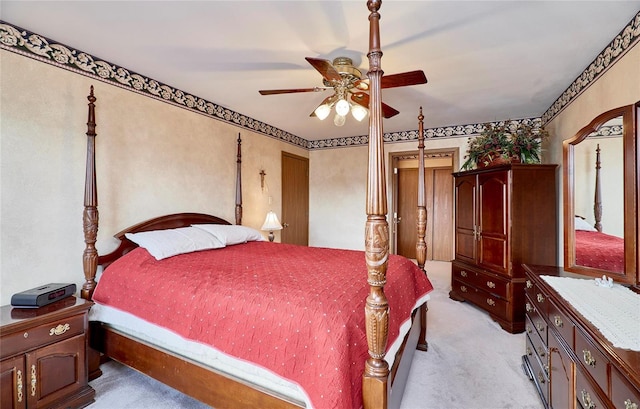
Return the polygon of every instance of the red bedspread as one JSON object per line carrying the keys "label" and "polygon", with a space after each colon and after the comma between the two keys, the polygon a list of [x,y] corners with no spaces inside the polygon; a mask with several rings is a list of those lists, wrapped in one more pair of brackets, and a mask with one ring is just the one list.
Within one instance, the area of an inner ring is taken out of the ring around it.
{"label": "red bedspread", "polygon": [[576,263],[578,265],[607,270],[607,271],[624,272],[624,239],[599,232],[576,230],[575,235]]}
{"label": "red bedspread", "polygon": [[[301,385],[316,408],[357,408],[362,406],[361,378],[365,360],[368,356],[365,331],[364,304],[368,293],[367,274],[364,252],[299,246],[265,242],[251,242],[220,249],[191,253],[157,261],[145,250],[138,248],[115,262],[103,273],[93,297],[95,301],[132,313],[150,322],[166,327],[187,338],[210,345],[228,354],[260,365]],[[390,256],[385,292],[390,306],[389,345],[398,337],[400,324],[408,319],[418,299],[433,289],[432,285],[416,265],[403,257]]]}

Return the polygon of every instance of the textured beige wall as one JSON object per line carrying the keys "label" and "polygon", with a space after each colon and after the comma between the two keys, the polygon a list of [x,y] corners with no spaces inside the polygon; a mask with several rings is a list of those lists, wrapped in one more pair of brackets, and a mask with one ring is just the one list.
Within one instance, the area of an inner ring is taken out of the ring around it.
{"label": "textured beige wall", "polygon": [[[311,246],[337,247],[360,250],[364,250],[364,230],[366,219],[366,185],[368,153],[367,146],[322,150],[314,150],[310,152],[310,213],[311,217],[309,242]],[[390,154],[396,152],[417,151],[417,141],[385,144],[387,184],[388,214],[390,214],[392,208],[390,160]],[[459,148],[459,163],[455,170],[459,168],[466,149],[467,138],[444,138],[425,140],[425,149]],[[416,130],[419,125],[416,119]],[[389,215],[386,220],[391,221]]]}
{"label": "textured beige wall", "polygon": [[[635,103],[640,100],[640,43],[637,44],[630,50],[594,83],[588,88],[552,120],[546,126],[553,137],[552,142],[548,148],[549,160],[553,163],[563,164],[562,149],[562,141],[570,138],[593,119],[600,114],[614,108]],[[562,205],[563,201],[562,188],[562,165],[558,171],[559,222],[559,264],[563,265],[563,224]]]}
{"label": "textured beige wall", "polygon": [[[234,222],[235,193],[236,141],[239,131],[243,139],[243,178],[244,224],[259,229],[269,208],[279,213],[281,208],[280,159],[282,150],[307,157],[306,150],[117,87],[2,50],[0,54],[0,107],[1,159],[0,304],[8,304],[13,293],[51,282],[71,282],[82,285],[82,253],[84,249],[82,222],[88,91],[94,84],[96,97],[97,137],[96,144],[100,224],[97,247],[102,255],[117,244],[111,236],[129,225],[159,215],[176,212],[207,212]],[[268,191],[260,188],[260,168],[267,172]]]}

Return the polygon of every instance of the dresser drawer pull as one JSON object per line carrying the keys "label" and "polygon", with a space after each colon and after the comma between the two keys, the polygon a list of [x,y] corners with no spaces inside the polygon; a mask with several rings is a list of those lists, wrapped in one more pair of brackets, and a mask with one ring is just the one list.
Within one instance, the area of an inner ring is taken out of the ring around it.
{"label": "dresser drawer pull", "polygon": [[538,374],[538,380],[540,384],[544,384],[546,381],[544,376],[542,372],[539,371]]}
{"label": "dresser drawer pull", "polygon": [[460,276],[465,277],[467,277],[467,272],[465,270],[461,270],[463,271],[460,271]]}
{"label": "dresser drawer pull", "polygon": [[560,328],[563,327],[563,323],[562,319],[558,316],[555,316],[554,319],[554,324],[555,326]]}
{"label": "dresser drawer pull", "polygon": [[631,401],[630,399],[626,399],[624,402],[625,406],[625,409],[638,409],[638,404]]}
{"label": "dresser drawer pull", "polygon": [[526,328],[526,332],[530,334],[532,333],[532,329],[531,328],[527,323]]}
{"label": "dresser drawer pull", "polygon": [[63,324],[65,325],[60,324],[55,327],[50,329],[49,335],[52,336],[56,335],[57,336],[61,335],[68,331],[72,327],[67,323]]}
{"label": "dresser drawer pull", "polygon": [[583,389],[581,392],[581,396],[584,409],[594,409],[596,408],[596,404],[591,399],[590,394]]}
{"label": "dresser drawer pull", "polygon": [[495,283],[491,282],[492,281],[487,281],[486,285],[487,285],[488,288],[494,288],[496,287]]}
{"label": "dresser drawer pull", "polygon": [[23,378],[22,371],[18,369],[17,374],[17,379],[16,383],[17,389],[17,401],[22,403],[23,399]]}
{"label": "dresser drawer pull", "polygon": [[538,293],[537,296],[537,300],[539,303],[543,303],[545,299],[543,295],[540,293]]}
{"label": "dresser drawer pull", "polygon": [[531,312],[535,311],[535,308],[531,306],[531,305],[528,301],[525,306],[527,312]]}
{"label": "dresser drawer pull", "polygon": [[489,297],[486,301],[488,305],[493,306],[497,305],[496,304],[494,300],[490,298]]}
{"label": "dresser drawer pull", "polygon": [[526,354],[529,356],[533,355],[532,354],[531,348],[528,345],[526,348]]}
{"label": "dresser drawer pull", "polygon": [[543,346],[539,346],[537,349],[538,354],[541,358],[544,357],[546,352],[544,347]]}
{"label": "dresser drawer pull", "polygon": [[538,331],[542,332],[544,330],[544,326],[545,327],[543,322],[537,322],[536,325],[536,329],[537,327]]}
{"label": "dresser drawer pull", "polygon": [[583,359],[585,363],[586,364],[590,366],[595,367],[596,363],[596,359],[594,358],[589,350],[583,350]]}
{"label": "dresser drawer pull", "polygon": [[36,396],[37,377],[36,374],[36,367],[34,363],[31,367],[31,396]]}
{"label": "dresser drawer pull", "polygon": [[529,289],[533,287],[533,285],[531,281],[530,280],[526,280],[526,288]]}
{"label": "dresser drawer pull", "polygon": [[463,285],[463,286],[460,287],[460,290],[463,292],[467,292],[467,287]]}

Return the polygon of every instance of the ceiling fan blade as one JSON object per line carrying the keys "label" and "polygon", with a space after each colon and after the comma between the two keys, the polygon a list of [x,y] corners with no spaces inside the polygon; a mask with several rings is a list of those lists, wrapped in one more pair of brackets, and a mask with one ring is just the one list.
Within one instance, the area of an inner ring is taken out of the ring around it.
{"label": "ceiling fan blade", "polygon": [[261,90],[258,92],[262,95],[269,95],[282,94],[290,93],[313,92],[318,92],[326,90],[328,88],[319,87],[316,87],[312,88],[289,89],[269,90]]}
{"label": "ceiling fan blade", "polygon": [[[369,109],[369,95],[363,92],[356,92],[352,94],[351,98],[353,102],[366,108]],[[385,118],[390,118],[398,114],[400,112],[385,103],[381,103],[383,116]]]}
{"label": "ceiling fan blade", "polygon": [[[334,94],[324,99],[318,106],[318,107],[322,105],[326,104],[330,105],[336,97],[336,94]],[[314,109],[310,115],[310,117],[316,117],[316,115],[315,110],[316,112],[317,106],[316,109]]]}
{"label": "ceiling fan blade", "polygon": [[328,81],[339,81],[343,78],[338,71],[334,68],[331,62],[327,60],[308,57],[304,58]]}
{"label": "ceiling fan blade", "polygon": [[381,79],[381,88],[389,88],[407,86],[422,84],[427,83],[427,78],[422,70],[413,71],[397,74],[387,75],[383,75]]}

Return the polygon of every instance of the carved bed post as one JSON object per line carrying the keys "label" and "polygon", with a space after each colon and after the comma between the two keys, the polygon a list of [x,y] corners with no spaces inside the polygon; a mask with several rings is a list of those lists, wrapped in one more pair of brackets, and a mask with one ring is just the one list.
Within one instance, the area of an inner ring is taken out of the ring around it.
{"label": "carved bed post", "polygon": [[426,259],[427,246],[425,240],[427,213],[426,209],[424,169],[424,127],[423,122],[424,116],[422,111],[422,107],[420,107],[420,112],[418,117],[419,121],[418,142],[418,187],[417,210],[417,233],[416,258],[418,266],[424,271],[424,267]]}
{"label": "carved bed post", "polygon": [[385,357],[388,338],[389,306],[384,291],[389,252],[389,229],[387,219],[386,176],[385,172],[381,98],[381,79],[383,72],[380,66],[381,57],[379,25],[381,0],[368,0],[367,4],[370,24],[369,51],[367,55],[369,59],[370,100],[368,173],[367,180],[367,197],[366,201],[367,217],[365,232],[365,255],[368,272],[368,281],[370,288],[365,307],[366,331],[369,353],[370,357],[366,361],[363,376],[363,400],[365,409],[378,408],[387,408],[387,398],[389,367]]}
{"label": "carved bed post", "polygon": [[239,132],[237,142],[237,161],[236,184],[236,194],[235,217],[235,225],[242,225],[242,189],[241,180],[242,182],[241,173],[241,161],[242,163],[241,154],[241,137]]}
{"label": "carved bed post", "polygon": [[595,168],[596,172],[595,179],[594,207],[595,228],[598,232],[602,232],[602,223],[601,225],[602,211],[601,189],[600,180],[600,171],[601,167],[600,154],[600,149],[599,144],[597,144],[596,153],[596,159]]}
{"label": "carved bed post", "polygon": [[86,245],[83,255],[83,266],[85,281],[81,290],[81,297],[90,300],[96,285],[95,279],[97,270],[98,254],[95,245],[98,229],[98,208],[95,160],[95,140],[96,134],[95,130],[96,126],[95,117],[95,103],[96,99],[93,92],[94,88],[91,86],[89,95],[87,131],[87,151],[84,202],[83,220],[84,240]]}

